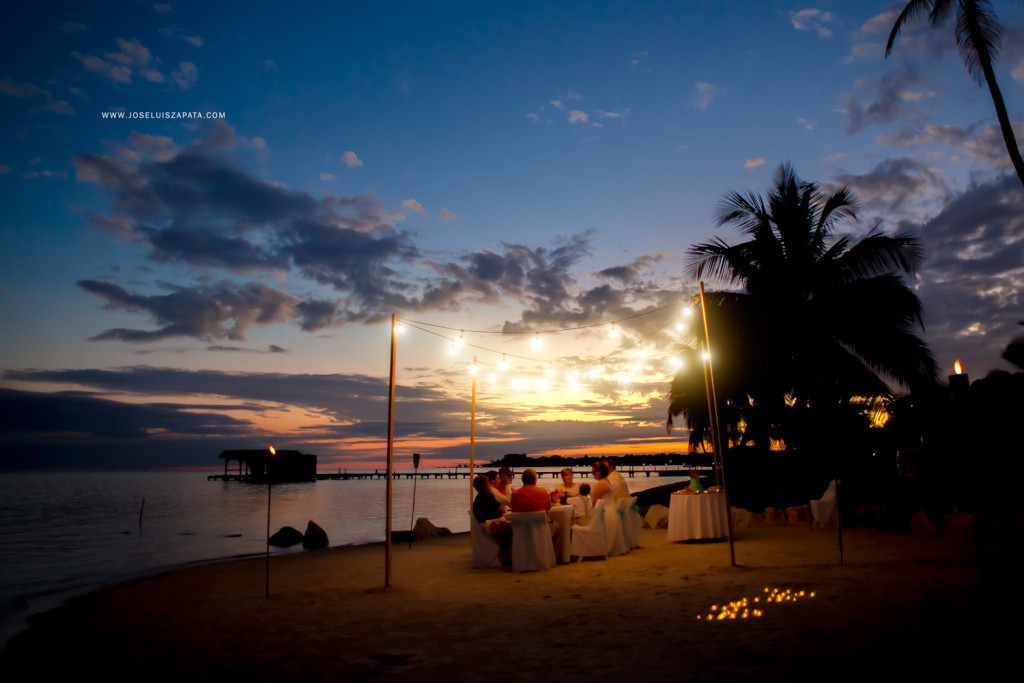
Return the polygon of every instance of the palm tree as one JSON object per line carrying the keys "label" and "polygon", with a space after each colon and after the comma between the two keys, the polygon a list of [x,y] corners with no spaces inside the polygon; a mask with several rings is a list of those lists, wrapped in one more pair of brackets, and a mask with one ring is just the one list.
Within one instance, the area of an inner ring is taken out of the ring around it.
{"label": "palm tree", "polygon": [[[689,269],[693,278],[731,286],[731,291],[706,293],[719,400],[740,414],[747,427],[738,440],[767,446],[767,438],[781,438],[792,446],[808,434],[808,427],[845,423],[858,409],[850,401],[855,397],[888,397],[892,393],[886,379],[908,387],[935,380],[935,362],[923,341],[914,334],[914,326],[922,326],[920,301],[901,276],[913,274],[924,258],[918,240],[908,232],[890,236],[874,228],[857,243],[848,235],[834,236],[836,224],[845,219],[856,219],[856,196],[845,186],[825,196],[816,184],[801,181],[788,163],[777,169],[767,199],[753,193],[727,192],[720,205],[716,224],[736,226],[749,239],[733,245],[719,238],[691,247]],[[670,414],[695,417],[690,428],[701,427],[703,384],[697,390],[689,379],[676,378]]]}
{"label": "palm tree", "polygon": [[993,69],[993,64],[999,54],[1001,30],[997,17],[988,0],[911,0],[896,19],[886,46],[886,58],[891,53],[895,39],[905,23],[912,21],[927,12],[933,28],[942,25],[955,8],[956,14],[956,41],[962,59],[970,74],[980,86],[983,80],[987,85],[994,104],[1006,147],[1020,181],[1024,186],[1024,164]]}

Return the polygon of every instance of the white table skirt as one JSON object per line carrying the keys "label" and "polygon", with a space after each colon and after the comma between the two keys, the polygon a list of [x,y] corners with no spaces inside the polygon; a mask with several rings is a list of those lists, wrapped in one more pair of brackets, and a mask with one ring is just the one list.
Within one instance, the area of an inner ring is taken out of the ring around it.
{"label": "white table skirt", "polygon": [[699,494],[674,494],[670,496],[670,504],[667,537],[670,542],[709,538],[719,538],[727,536],[726,501],[724,493],[701,493]]}
{"label": "white table skirt", "polygon": [[573,507],[569,505],[556,505],[551,507],[548,512],[550,519],[560,521],[562,525],[561,530],[553,536],[553,541],[556,558],[559,563],[568,563],[570,560],[570,528],[572,517]]}

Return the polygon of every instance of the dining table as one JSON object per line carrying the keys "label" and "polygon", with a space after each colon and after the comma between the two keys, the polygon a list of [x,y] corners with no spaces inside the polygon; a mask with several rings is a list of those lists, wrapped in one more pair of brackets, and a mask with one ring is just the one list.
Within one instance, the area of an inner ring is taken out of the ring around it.
{"label": "dining table", "polygon": [[722,538],[727,536],[726,499],[724,492],[705,492],[701,493],[673,493],[670,497],[667,538],[671,542],[704,539]]}

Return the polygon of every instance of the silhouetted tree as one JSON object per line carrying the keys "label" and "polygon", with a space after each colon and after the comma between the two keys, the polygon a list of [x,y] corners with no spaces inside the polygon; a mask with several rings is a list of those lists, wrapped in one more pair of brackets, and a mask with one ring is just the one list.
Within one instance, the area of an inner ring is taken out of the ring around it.
{"label": "silhouetted tree", "polygon": [[895,39],[905,23],[913,21],[927,12],[932,27],[942,25],[952,13],[956,13],[956,42],[962,59],[970,74],[980,86],[983,81],[987,85],[994,104],[1005,145],[1020,181],[1024,186],[1024,164],[993,68],[1000,49],[1001,28],[995,12],[987,0],[911,0],[896,19],[886,46],[886,58],[891,53]]}
{"label": "silhouetted tree", "polygon": [[[746,423],[746,429],[735,441],[768,446],[768,438],[782,438],[788,446],[799,445],[800,437],[837,437],[862,410],[850,400],[892,395],[885,378],[907,386],[934,381],[935,364],[930,352],[912,328],[922,326],[920,301],[901,276],[912,274],[923,259],[918,240],[908,232],[891,236],[872,228],[860,241],[833,234],[838,221],[855,218],[856,196],[845,186],[825,196],[816,184],[800,181],[789,164],[779,166],[766,199],[756,194],[727,193],[718,209],[717,224],[737,226],[749,239],[736,245],[717,238],[690,248],[691,277],[741,287],[742,291],[706,293],[720,409],[735,410],[736,414],[720,415],[724,424]],[[707,410],[699,364],[673,381],[670,416],[684,414],[691,428],[702,428]]]}
{"label": "silhouetted tree", "polygon": [[[1002,358],[1014,365],[1023,372],[1024,370],[1024,336],[1019,336],[1012,340],[1002,354]],[[1024,321],[1018,324],[1024,325]]]}

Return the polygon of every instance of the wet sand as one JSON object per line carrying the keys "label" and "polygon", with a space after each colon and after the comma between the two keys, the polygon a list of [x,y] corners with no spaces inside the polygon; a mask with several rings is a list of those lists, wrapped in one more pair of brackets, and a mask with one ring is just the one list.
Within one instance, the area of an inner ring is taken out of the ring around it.
{"label": "wet sand", "polygon": [[[849,680],[886,672],[915,677],[992,674],[1008,663],[1019,638],[1018,599],[1005,593],[1016,577],[1004,548],[985,549],[979,564],[972,517],[951,518],[950,528],[940,533],[922,526],[911,533],[890,535],[864,528],[843,530],[844,566],[840,566],[836,532],[764,524],[736,531],[736,567],[731,567],[727,542],[668,544],[664,530],[645,530],[642,546],[625,556],[561,566],[545,572],[518,574],[499,569],[475,570],[470,567],[470,538],[463,534],[393,548],[392,585],[385,589],[383,545],[342,548],[271,558],[270,600],[264,598],[264,560],[245,560],[183,570],[105,589],[36,619],[31,629],[12,640],[0,663],[6,681],[78,677],[95,672],[108,680],[364,681],[369,680],[534,681],[689,680]],[[707,621],[713,607],[748,598],[748,617]],[[789,590],[794,601],[766,604],[764,588]]]}

